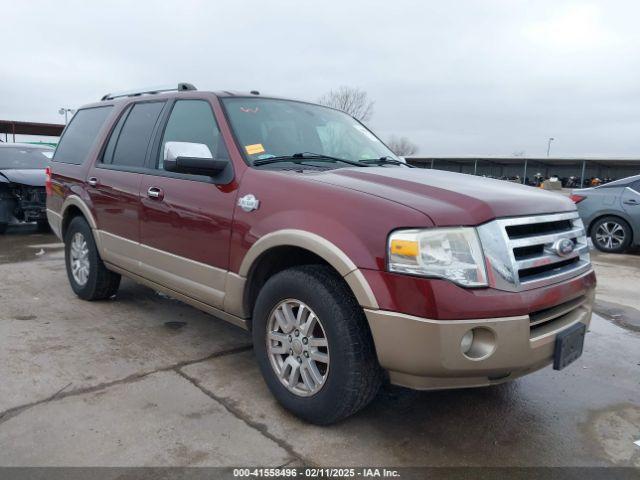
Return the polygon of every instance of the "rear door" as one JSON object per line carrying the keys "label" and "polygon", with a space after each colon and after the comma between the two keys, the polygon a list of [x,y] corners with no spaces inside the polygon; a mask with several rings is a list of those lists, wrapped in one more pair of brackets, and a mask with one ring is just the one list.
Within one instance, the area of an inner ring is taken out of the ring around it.
{"label": "rear door", "polygon": [[140,238],[144,275],[152,280],[210,305],[221,308],[229,259],[229,247],[233,210],[237,194],[237,189],[232,175],[223,186],[209,176],[189,175],[168,172],[163,169],[163,158],[164,146],[168,141],[188,142],[206,145],[214,157],[221,159],[229,157],[208,98],[197,99],[190,98],[175,101],[168,110],[166,123],[158,131],[153,151],[148,166],[150,170],[143,176],[141,186],[141,217]]}
{"label": "rear door", "polygon": [[90,170],[87,177],[88,191],[93,205],[106,260],[132,271],[137,271],[137,253],[136,244],[139,240],[140,198],[139,191],[145,164],[152,136],[166,102],[162,101],[148,101],[133,104],[123,111],[110,136],[102,155]]}

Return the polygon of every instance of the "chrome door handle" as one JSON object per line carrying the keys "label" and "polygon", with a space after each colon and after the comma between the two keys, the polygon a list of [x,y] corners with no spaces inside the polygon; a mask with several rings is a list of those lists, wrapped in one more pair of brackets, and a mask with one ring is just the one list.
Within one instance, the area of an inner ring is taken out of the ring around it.
{"label": "chrome door handle", "polygon": [[628,205],[637,205],[640,203],[636,200],[634,199],[630,199],[623,202],[624,203]]}
{"label": "chrome door handle", "polygon": [[87,182],[90,186],[94,187],[98,185],[98,179],[95,177],[90,177]]}
{"label": "chrome door handle", "polygon": [[162,194],[162,192],[160,188],[154,187],[149,187],[147,193],[148,197],[151,198],[157,199],[161,198]]}

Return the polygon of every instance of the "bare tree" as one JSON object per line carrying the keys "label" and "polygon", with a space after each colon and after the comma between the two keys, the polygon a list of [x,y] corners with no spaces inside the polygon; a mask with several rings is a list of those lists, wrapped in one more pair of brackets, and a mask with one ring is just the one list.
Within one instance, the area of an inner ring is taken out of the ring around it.
{"label": "bare tree", "polygon": [[360,121],[365,122],[369,120],[373,114],[373,108],[374,102],[368,99],[367,93],[359,88],[346,86],[340,86],[338,89],[330,91],[319,98],[318,103],[327,106],[341,110],[347,113]]}
{"label": "bare tree", "polygon": [[407,138],[405,137],[401,137],[391,136],[387,144],[390,149],[397,155],[402,156],[410,156],[416,154],[418,151],[418,147]]}

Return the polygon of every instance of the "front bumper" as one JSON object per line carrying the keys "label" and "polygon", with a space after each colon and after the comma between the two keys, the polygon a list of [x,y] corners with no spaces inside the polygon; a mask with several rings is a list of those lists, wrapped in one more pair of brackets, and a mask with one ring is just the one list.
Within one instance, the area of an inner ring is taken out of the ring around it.
{"label": "front bumper", "polygon": [[[365,309],[374,340],[380,365],[388,371],[391,383],[420,390],[473,387],[501,383],[532,372],[552,363],[556,335],[570,326],[580,322],[589,327],[596,288],[591,288],[585,295],[555,307],[534,314],[509,317],[459,320],[434,320],[388,311]],[[461,352],[461,341],[466,332],[474,327],[482,330],[480,354],[472,359]]]}

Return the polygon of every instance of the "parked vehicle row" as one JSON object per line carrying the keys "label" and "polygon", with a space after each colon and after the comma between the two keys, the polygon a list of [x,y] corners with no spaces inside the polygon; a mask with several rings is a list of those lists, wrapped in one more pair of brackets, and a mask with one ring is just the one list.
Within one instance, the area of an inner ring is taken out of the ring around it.
{"label": "parked vehicle row", "polygon": [[400,160],[364,125],[342,112],[314,104],[251,93],[201,92],[186,83],[174,90],[105,95],[102,101],[80,108],[64,131],[49,170],[47,212],[52,229],[65,242],[65,260],[71,289],[84,300],[100,300],[116,295],[123,274],[251,331],[256,358],[269,389],[286,408],[307,421],[323,424],[339,421],[367,405],[384,381],[418,390],[483,386],[509,381],[551,364],[560,370],[580,356],[591,313],[595,284],[585,230],[573,203],[568,198],[529,187],[443,171],[414,169]]}

